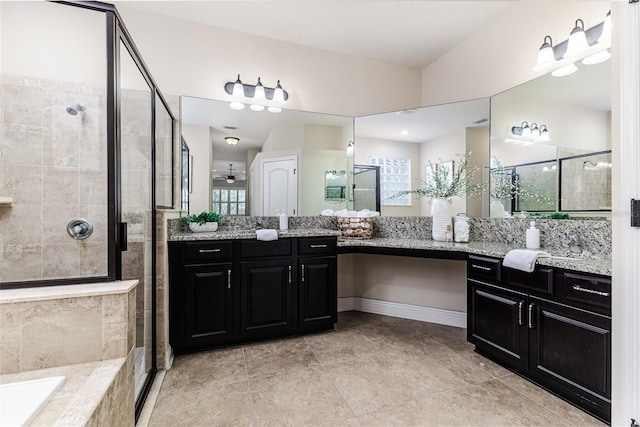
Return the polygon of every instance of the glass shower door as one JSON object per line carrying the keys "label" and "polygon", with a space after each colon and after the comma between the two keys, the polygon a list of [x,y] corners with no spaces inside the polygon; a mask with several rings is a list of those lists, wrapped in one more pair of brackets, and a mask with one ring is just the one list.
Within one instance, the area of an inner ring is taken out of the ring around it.
{"label": "glass shower door", "polygon": [[153,289],[153,200],[152,157],[153,135],[152,106],[153,92],[124,43],[120,41],[120,83],[119,87],[120,103],[120,152],[121,222],[127,222],[126,251],[121,252],[122,272],[122,280],[135,279],[139,281],[136,292],[135,363],[135,394],[138,398],[153,367],[153,331],[152,327],[153,301],[152,295]]}

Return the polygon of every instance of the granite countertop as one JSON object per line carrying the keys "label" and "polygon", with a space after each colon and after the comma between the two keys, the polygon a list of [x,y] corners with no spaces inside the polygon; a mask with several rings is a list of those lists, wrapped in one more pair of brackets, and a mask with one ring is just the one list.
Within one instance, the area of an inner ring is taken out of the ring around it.
{"label": "granite countertop", "polygon": [[[219,230],[215,232],[207,232],[195,233],[187,231],[171,234],[168,239],[170,241],[190,241],[213,240],[244,239],[256,239],[256,235],[255,231],[249,230]],[[284,232],[278,232],[278,238],[309,237],[336,236],[341,236],[340,231],[320,228],[294,228]]]}
{"label": "granite countertop", "polygon": [[[374,238],[366,240],[349,240],[339,239],[337,247],[368,247],[433,250],[443,250],[459,252],[483,256],[502,258],[512,249],[518,249],[506,244],[477,242],[463,243],[453,243],[439,242],[431,240],[387,238]],[[612,274],[611,258],[606,256],[581,259],[568,259],[557,254],[551,253],[552,256],[559,255],[560,258],[539,258],[536,264],[553,267],[608,276]]]}

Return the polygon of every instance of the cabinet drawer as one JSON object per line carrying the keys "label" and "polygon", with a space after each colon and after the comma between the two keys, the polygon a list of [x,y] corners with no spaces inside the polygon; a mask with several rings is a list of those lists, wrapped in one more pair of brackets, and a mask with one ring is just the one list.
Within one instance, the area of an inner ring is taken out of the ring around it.
{"label": "cabinet drawer", "polygon": [[564,272],[562,276],[561,284],[558,288],[558,295],[565,303],[583,308],[590,309],[602,314],[611,315],[611,280],[607,278],[576,273]]}
{"label": "cabinet drawer", "polygon": [[193,261],[212,260],[227,259],[232,258],[232,241],[207,241],[205,242],[189,242],[185,243],[184,255],[186,261]]}
{"label": "cabinet drawer", "polygon": [[538,291],[548,294],[553,294],[553,268],[536,267],[532,273],[529,273],[509,268],[505,268],[503,275],[503,283],[510,285]]}
{"label": "cabinet drawer", "polygon": [[494,281],[500,281],[501,277],[501,260],[497,259],[477,256],[473,255],[468,255],[467,272],[468,277],[486,279]]}
{"label": "cabinet drawer", "polygon": [[298,242],[298,253],[302,255],[313,254],[335,254],[336,250],[336,237],[317,237],[315,238],[300,238]]}
{"label": "cabinet drawer", "polygon": [[280,239],[278,240],[269,241],[247,240],[240,240],[240,255],[242,258],[263,257],[292,256],[291,239]]}

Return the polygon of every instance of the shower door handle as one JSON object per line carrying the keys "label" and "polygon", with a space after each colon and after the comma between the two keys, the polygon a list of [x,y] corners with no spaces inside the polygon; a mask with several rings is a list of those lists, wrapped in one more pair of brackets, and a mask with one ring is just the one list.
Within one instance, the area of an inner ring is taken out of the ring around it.
{"label": "shower door handle", "polygon": [[119,238],[120,250],[122,252],[127,251],[128,247],[127,222],[121,222],[119,223],[118,224],[118,234]]}

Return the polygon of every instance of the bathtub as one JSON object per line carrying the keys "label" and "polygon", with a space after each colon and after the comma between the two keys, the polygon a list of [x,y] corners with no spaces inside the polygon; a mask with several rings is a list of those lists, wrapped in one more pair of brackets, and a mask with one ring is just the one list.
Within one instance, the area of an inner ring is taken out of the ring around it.
{"label": "bathtub", "polygon": [[27,426],[30,422],[46,404],[50,398],[62,385],[65,379],[64,375],[46,378],[5,384],[0,384],[0,426],[5,427],[16,427]]}

